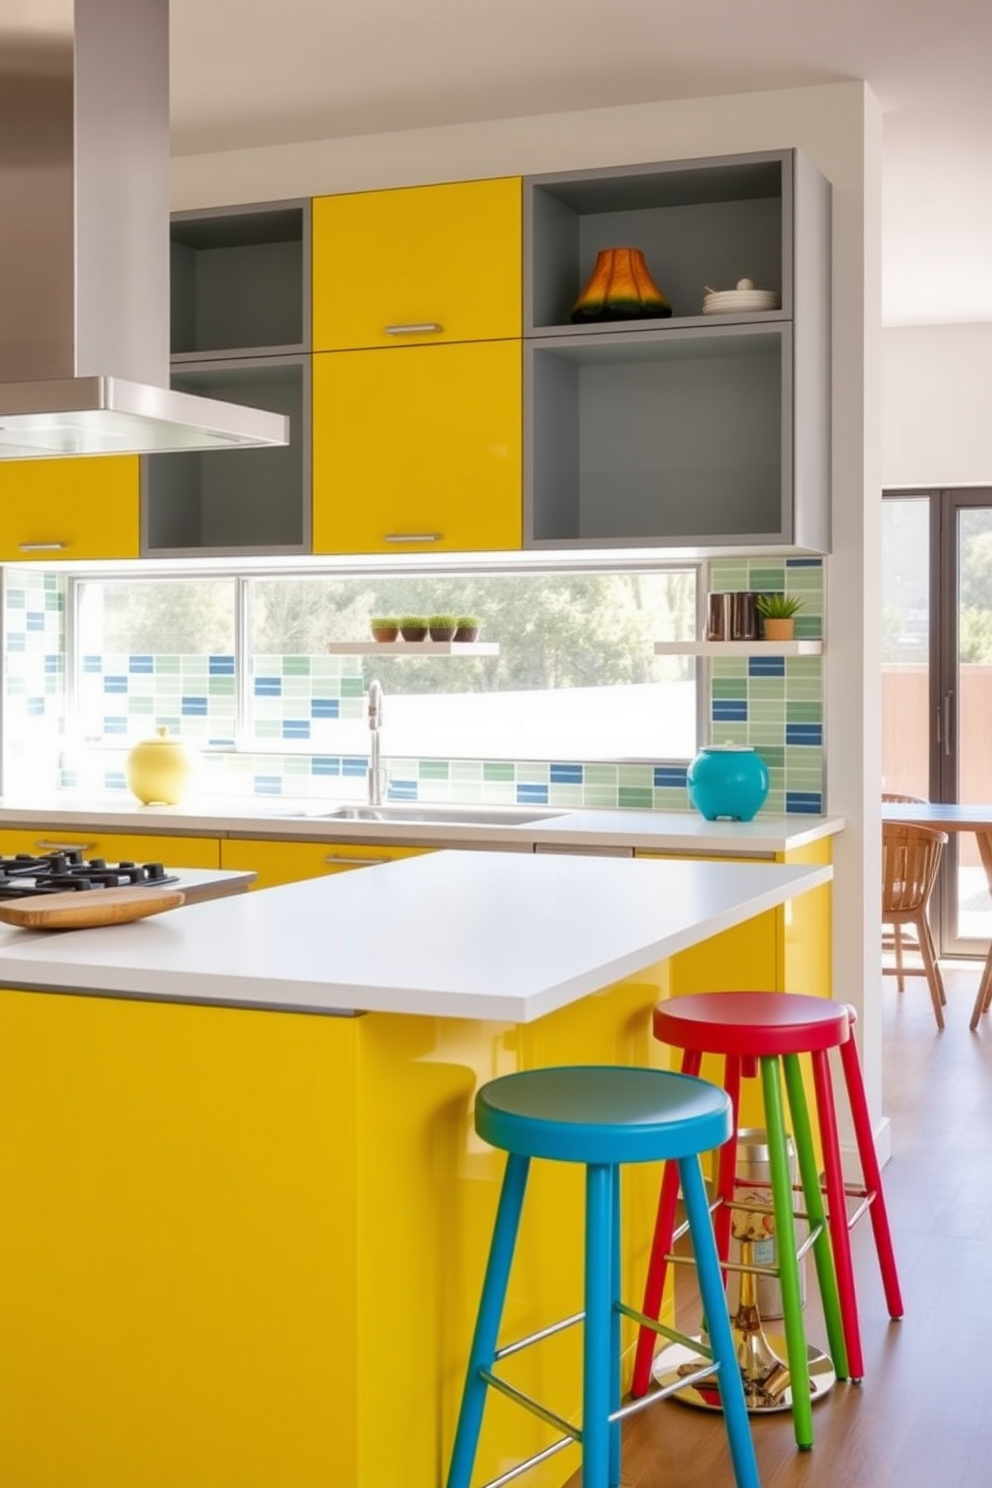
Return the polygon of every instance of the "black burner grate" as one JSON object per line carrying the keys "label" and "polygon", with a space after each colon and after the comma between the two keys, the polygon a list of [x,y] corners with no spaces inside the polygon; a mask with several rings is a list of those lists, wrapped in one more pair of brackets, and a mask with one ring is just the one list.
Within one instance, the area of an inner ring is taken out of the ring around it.
{"label": "black burner grate", "polygon": [[169,874],[162,863],[154,862],[141,864],[128,860],[112,863],[100,858],[85,859],[81,849],[67,848],[39,855],[21,854],[0,857],[0,899],[23,898],[39,895],[132,886],[161,886],[178,882],[177,875]]}

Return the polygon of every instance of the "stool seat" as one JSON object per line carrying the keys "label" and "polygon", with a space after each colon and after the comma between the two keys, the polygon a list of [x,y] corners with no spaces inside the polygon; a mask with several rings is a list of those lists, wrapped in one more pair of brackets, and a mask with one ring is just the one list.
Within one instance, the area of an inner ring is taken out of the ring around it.
{"label": "stool seat", "polygon": [[728,991],[685,995],[656,1005],[653,1016],[654,1036],[679,1048],[748,1058],[803,1053],[839,1047],[850,1037],[851,1011],[846,1004],[802,994],[777,995],[760,992]]}
{"label": "stool seat", "polygon": [[526,1071],[492,1081],[479,1091],[476,1104],[476,1130],[490,1145],[528,1157],[583,1163],[640,1163],[676,1157],[721,1146],[732,1133],[731,1099],[719,1087],[689,1076],[648,1069],[606,1066],[583,1066]]}
{"label": "stool seat", "polygon": [[[634,1320],[650,1333],[687,1345],[691,1340],[624,1304],[621,1294],[621,1169],[624,1164],[664,1160],[681,1182],[700,1291],[709,1325],[709,1345],[691,1377],[715,1386],[723,1411],[736,1488],[760,1488],[741,1375],[738,1368],[700,1155],[729,1141],[734,1131],[732,1100],[724,1090],[695,1076],[634,1066],[556,1066],[506,1075],[484,1084],[476,1093],[475,1128],[480,1137],[507,1156],[448,1473],[447,1488],[471,1488],[486,1397],[494,1389],[560,1431],[560,1438],[483,1486],[498,1488],[574,1442],[582,1449],[582,1488],[619,1488],[621,1477],[621,1421],[631,1408],[621,1405],[622,1319]],[[585,1165],[583,1310],[500,1347],[499,1336],[531,1162],[535,1157]],[[583,1324],[581,1425],[529,1396],[503,1376],[498,1366],[503,1359],[543,1342],[578,1321]],[[661,1387],[651,1398],[661,1400],[675,1393],[675,1387]]]}

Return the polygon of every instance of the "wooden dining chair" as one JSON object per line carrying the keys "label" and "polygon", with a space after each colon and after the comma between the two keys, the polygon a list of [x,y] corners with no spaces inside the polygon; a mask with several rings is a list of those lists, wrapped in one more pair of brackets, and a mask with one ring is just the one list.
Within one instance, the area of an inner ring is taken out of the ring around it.
{"label": "wooden dining chair", "polygon": [[[891,952],[901,958],[907,943],[904,933],[905,926],[895,925],[883,930],[883,939],[882,944],[883,952]],[[910,794],[883,791],[880,800],[884,803],[926,804],[926,798]],[[914,933],[910,930],[909,949],[918,955],[919,949]],[[904,982],[900,973],[898,988],[900,992],[904,990]]]}
{"label": "wooden dining chair", "polygon": [[[926,975],[938,1029],[944,1028],[943,1011],[946,997],[928,920],[929,901],[947,839],[947,833],[927,827],[882,821],[882,923],[890,928],[893,936],[894,967],[883,966],[883,974],[896,974],[899,990],[903,991],[905,975]],[[908,927],[913,929],[922,967],[906,966],[902,931]]]}
{"label": "wooden dining chair", "polygon": [[[977,1029],[982,1014],[988,1012],[992,1002],[992,944],[990,947],[977,992],[969,1027],[973,1031]],[[987,881],[990,895],[992,895],[992,830],[976,830],[975,835]]]}

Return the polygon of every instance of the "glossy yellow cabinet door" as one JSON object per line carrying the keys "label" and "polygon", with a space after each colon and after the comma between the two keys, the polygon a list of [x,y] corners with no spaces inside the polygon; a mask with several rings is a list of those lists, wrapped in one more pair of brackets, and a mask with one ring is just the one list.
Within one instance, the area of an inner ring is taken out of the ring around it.
{"label": "glossy yellow cabinet door", "polygon": [[226,870],[254,870],[258,876],[252,888],[266,888],[366,866],[371,866],[414,855],[430,849],[411,848],[373,843],[343,843],[284,841],[230,838],[221,842],[221,867]]}
{"label": "glossy yellow cabinet door", "polygon": [[217,868],[221,867],[219,839],[173,835],[119,834],[74,827],[40,827],[29,829],[4,830],[4,850],[9,853],[25,853],[36,855],[72,848],[79,849],[85,858],[102,858],[113,863],[127,860],[139,863],[162,862],[169,868]]}
{"label": "glossy yellow cabinet door", "polygon": [[515,177],[324,197],[313,201],[313,349],[317,351],[442,341],[466,341],[520,337],[522,329],[521,179]]}
{"label": "glossy yellow cabinet door", "polygon": [[135,456],[9,461],[0,465],[0,561],[31,561],[135,558],[139,556],[139,459]]}
{"label": "glossy yellow cabinet door", "polygon": [[313,500],[313,544],[315,553],[459,551],[520,549],[522,539],[521,410],[521,341],[320,354],[314,357]]}

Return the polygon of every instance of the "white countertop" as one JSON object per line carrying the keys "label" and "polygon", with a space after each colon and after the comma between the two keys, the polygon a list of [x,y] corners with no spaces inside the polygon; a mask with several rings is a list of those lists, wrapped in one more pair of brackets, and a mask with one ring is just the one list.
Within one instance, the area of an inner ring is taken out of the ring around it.
{"label": "white countertop", "polygon": [[645,810],[589,810],[534,806],[535,812],[557,811],[561,814],[522,825],[473,825],[329,820],[316,814],[343,803],[285,799],[203,799],[173,807],[143,806],[123,794],[120,801],[67,796],[29,802],[0,799],[0,827],[159,833],[345,842],[353,841],[484,847],[488,844],[583,848],[607,847],[685,853],[770,855],[797,849],[844,830],[843,817],[760,814],[751,822],[707,821],[694,812],[669,812]]}
{"label": "white countertop", "polygon": [[832,868],[690,860],[678,861],[468,851],[445,851],[184,908],[128,925],[61,933],[0,929],[0,986],[326,1014],[372,1011],[529,1022],[830,880]]}

